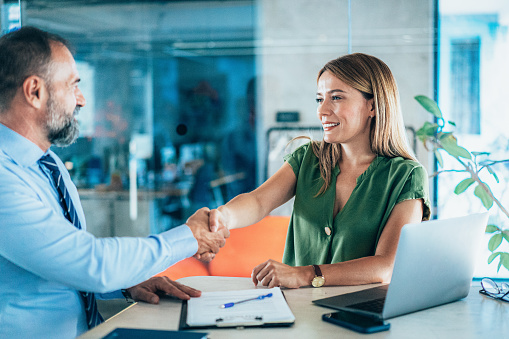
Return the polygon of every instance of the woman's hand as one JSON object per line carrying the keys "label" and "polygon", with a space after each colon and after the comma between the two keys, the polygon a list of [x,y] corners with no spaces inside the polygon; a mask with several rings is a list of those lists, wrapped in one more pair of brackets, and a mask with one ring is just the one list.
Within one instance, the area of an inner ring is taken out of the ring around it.
{"label": "woman's hand", "polygon": [[310,266],[295,267],[284,264],[271,259],[253,268],[252,279],[256,286],[259,282],[263,286],[268,286],[269,288],[276,287],[280,287],[297,288],[309,285],[314,275],[312,267]]}
{"label": "woman's hand", "polygon": [[220,210],[216,209],[214,209],[210,211],[209,218],[209,228],[211,232],[215,232],[220,228],[224,226],[227,230],[228,229],[227,225],[225,223],[224,219],[225,219],[223,214]]}

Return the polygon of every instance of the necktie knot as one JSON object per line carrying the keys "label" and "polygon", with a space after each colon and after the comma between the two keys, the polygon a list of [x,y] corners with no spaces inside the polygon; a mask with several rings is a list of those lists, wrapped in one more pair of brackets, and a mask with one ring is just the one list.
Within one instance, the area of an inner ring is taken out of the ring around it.
{"label": "necktie knot", "polygon": [[56,163],[56,162],[53,157],[49,154],[46,154],[39,159],[39,163],[43,164],[45,166],[50,169],[54,169],[58,170],[58,166]]}

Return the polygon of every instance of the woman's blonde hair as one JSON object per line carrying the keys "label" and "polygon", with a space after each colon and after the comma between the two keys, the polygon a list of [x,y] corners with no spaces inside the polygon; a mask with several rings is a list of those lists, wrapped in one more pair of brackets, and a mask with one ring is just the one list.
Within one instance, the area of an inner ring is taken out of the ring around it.
{"label": "woman's blonde hair", "polygon": [[[373,99],[375,115],[371,122],[370,142],[372,151],[378,155],[388,157],[400,157],[417,161],[407,142],[399,98],[399,93],[396,82],[388,66],[376,57],[360,53],[353,53],[330,61],[318,72],[317,82],[326,70],[351,87],[360,91],[366,100]],[[324,141],[320,142],[312,141],[313,151],[319,159],[321,177],[325,181],[317,195],[326,191],[331,183],[332,170],[338,162],[341,156],[341,149],[340,144],[331,144]]]}

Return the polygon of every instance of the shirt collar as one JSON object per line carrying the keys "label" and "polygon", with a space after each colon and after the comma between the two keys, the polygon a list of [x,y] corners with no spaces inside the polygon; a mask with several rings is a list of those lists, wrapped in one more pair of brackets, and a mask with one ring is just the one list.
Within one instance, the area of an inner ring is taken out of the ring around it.
{"label": "shirt collar", "polygon": [[43,152],[38,146],[26,138],[2,124],[0,122],[0,150],[9,156],[13,161],[22,166],[28,167],[34,164],[47,152]]}

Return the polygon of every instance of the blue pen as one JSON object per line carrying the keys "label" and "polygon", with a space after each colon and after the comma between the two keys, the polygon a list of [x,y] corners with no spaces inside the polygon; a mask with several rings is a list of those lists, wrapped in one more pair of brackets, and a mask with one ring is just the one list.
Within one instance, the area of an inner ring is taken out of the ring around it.
{"label": "blue pen", "polygon": [[227,303],[220,306],[222,308],[228,308],[232,307],[237,304],[243,303],[248,301],[257,300],[261,300],[265,298],[270,298],[274,294],[270,293],[265,295],[260,295],[260,296],[248,299],[242,300],[240,301]]}

